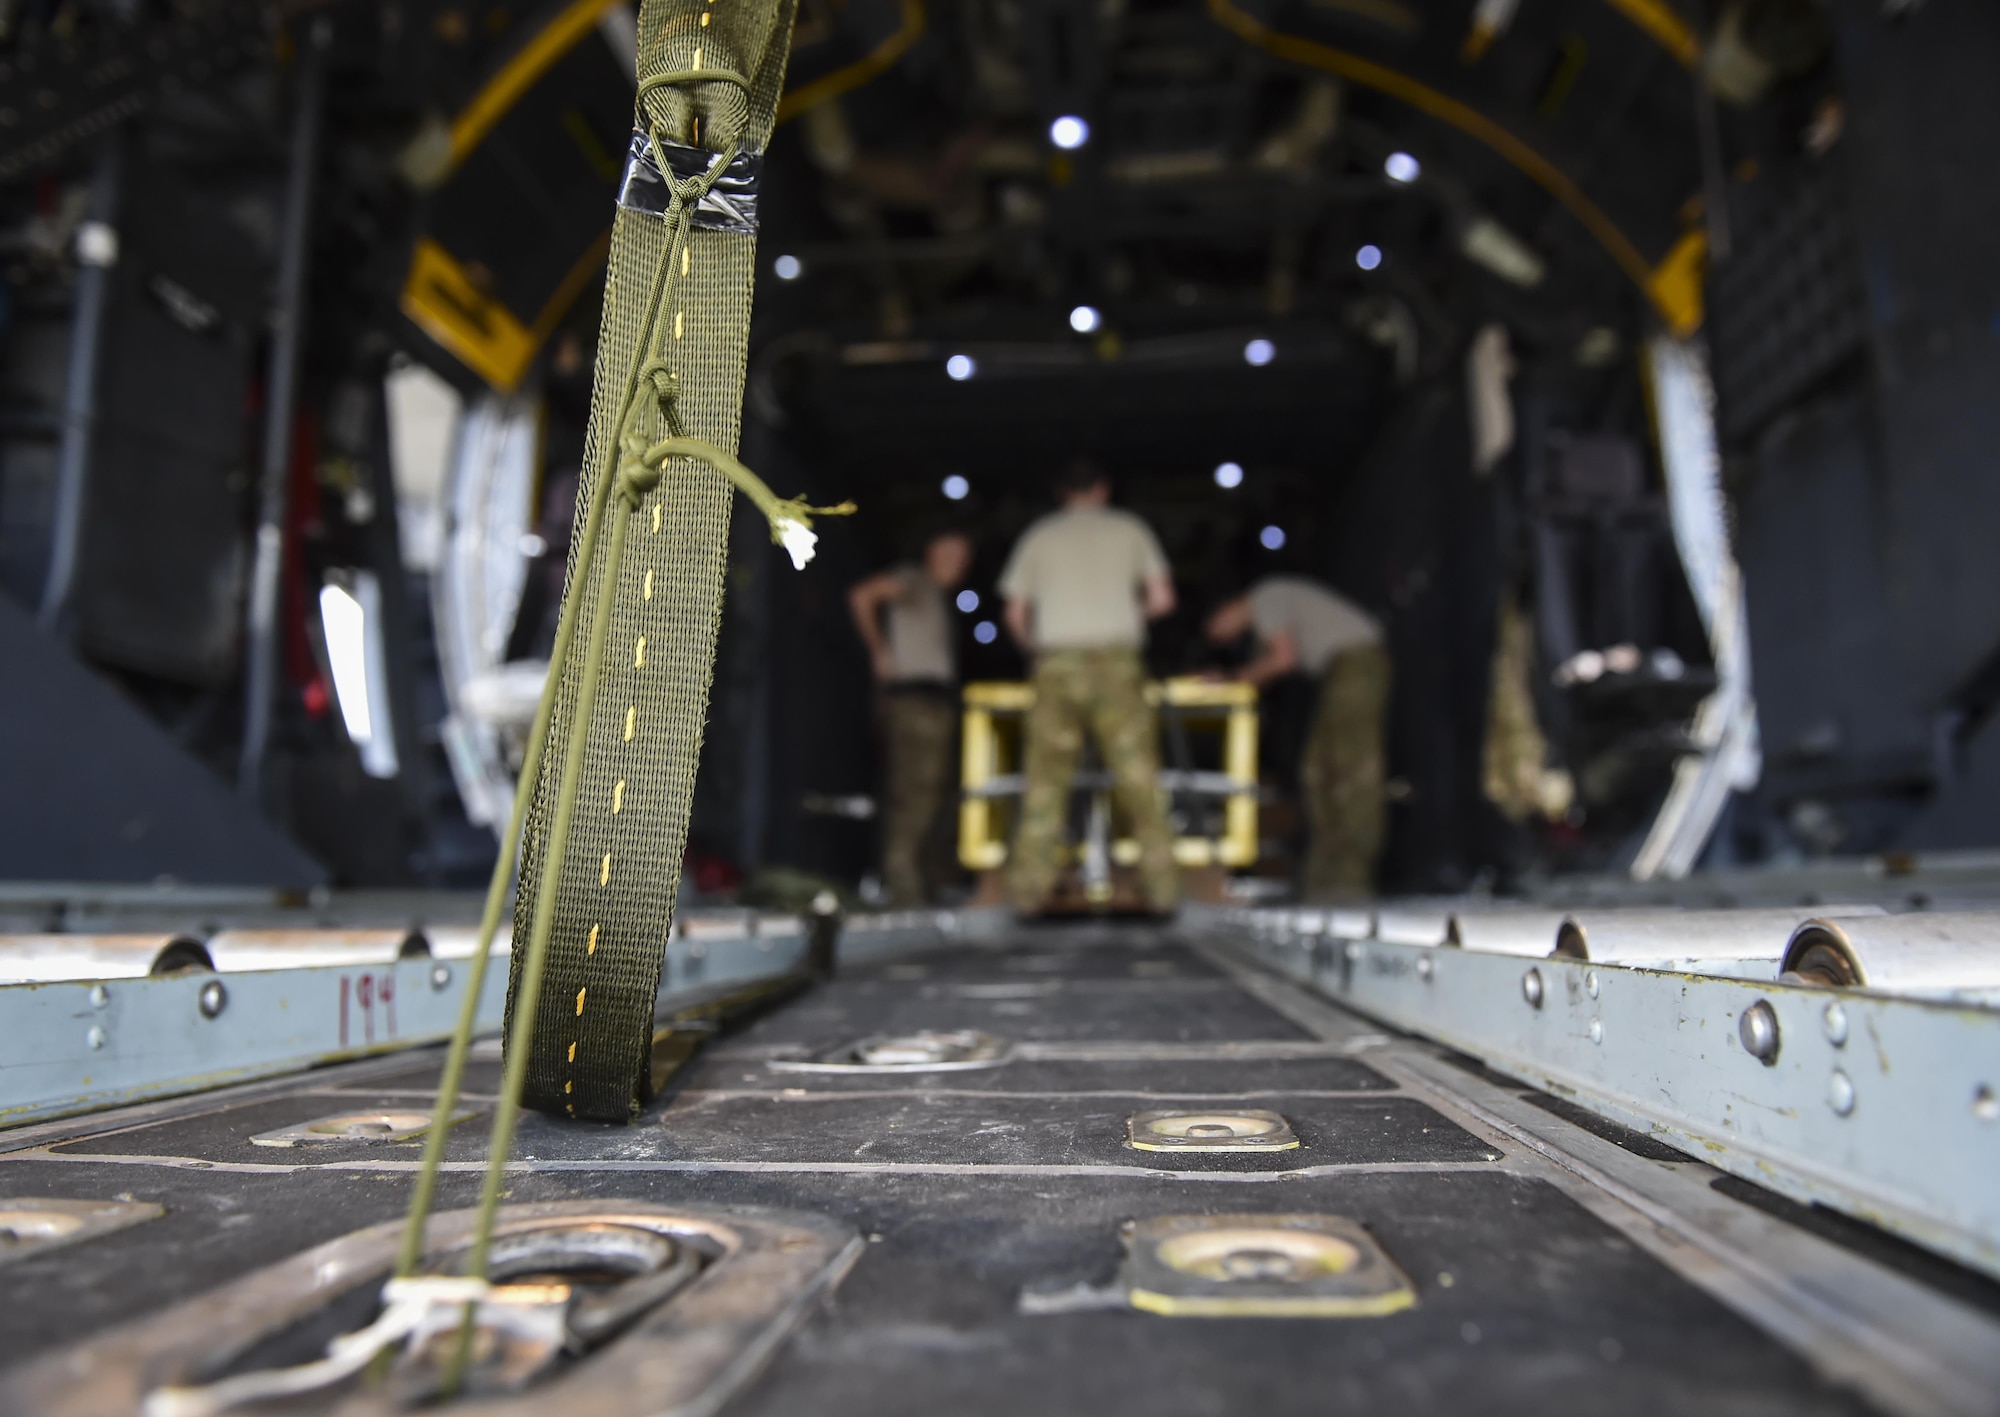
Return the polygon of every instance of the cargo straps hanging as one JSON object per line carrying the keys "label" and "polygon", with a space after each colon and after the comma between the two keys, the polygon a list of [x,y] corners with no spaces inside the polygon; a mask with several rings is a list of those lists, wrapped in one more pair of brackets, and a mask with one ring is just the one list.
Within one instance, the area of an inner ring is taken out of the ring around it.
{"label": "cargo straps hanging", "polygon": [[[678,881],[720,611],[733,488],[768,518],[772,537],[801,568],[813,553],[813,516],[853,512],[778,497],[730,452],[738,432],[754,253],[754,162],[771,131],[797,0],[648,0],[641,14],[641,64],[660,70],[641,79],[637,106],[654,187],[666,185],[665,206],[624,203],[615,221],[579,539],[574,548],[548,683],[538,708],[503,849],[489,890],[460,1026],[449,1051],[396,1271],[400,1279],[419,1268],[449,1119],[461,1088],[475,1010],[506,897],[513,851],[520,851],[505,1060],[467,1276],[482,1279],[519,1105],[601,1120],[625,1120],[637,1106],[647,1079],[653,1013]],[[706,126],[712,149],[705,165],[685,170]],[[576,631],[587,604],[590,630],[581,646]],[[733,200],[710,203],[726,176]]]}

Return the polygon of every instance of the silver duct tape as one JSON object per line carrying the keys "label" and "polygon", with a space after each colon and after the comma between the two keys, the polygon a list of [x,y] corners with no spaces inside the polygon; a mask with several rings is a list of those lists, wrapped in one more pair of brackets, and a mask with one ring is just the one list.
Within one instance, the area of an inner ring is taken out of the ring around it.
{"label": "silver duct tape", "polygon": [[[697,203],[692,220],[696,228],[756,234],[759,220],[759,187],[763,158],[758,153],[740,153],[732,160],[709,192]],[[620,207],[663,217],[671,200],[671,190],[654,156],[653,145],[644,132],[633,133],[618,197]],[[663,143],[658,148],[675,177],[683,180],[704,173],[717,155],[701,149]]]}

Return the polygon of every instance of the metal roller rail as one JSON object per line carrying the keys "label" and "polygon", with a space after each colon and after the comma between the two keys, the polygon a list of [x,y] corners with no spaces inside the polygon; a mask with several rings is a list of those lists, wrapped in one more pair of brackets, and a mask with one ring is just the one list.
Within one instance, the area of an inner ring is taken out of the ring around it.
{"label": "metal roller rail", "polygon": [[[1450,919],[1446,943],[1450,946],[1490,953],[1542,957],[1554,952],[1559,930],[1567,917],[1563,912],[1535,909],[1513,910],[1486,910],[1455,912]],[[1366,938],[1369,932],[1360,932],[1351,938]]]}
{"label": "metal roller rail", "polygon": [[[450,1034],[463,997],[467,970],[444,960],[393,957],[381,963],[324,964],[224,973],[198,968],[171,973],[0,985],[0,1036],[7,1040],[0,1076],[0,1127],[202,1090],[297,1071],[325,1063],[443,1041]],[[504,973],[495,972],[482,996],[479,1017],[483,1028],[497,1028],[504,1005]]]}
{"label": "metal roller rail", "polygon": [[[1670,1143],[1724,1171],[1868,1221],[1991,1275],[2000,1271],[2000,1006],[2000,914],[1867,916],[1811,921],[1787,937],[1781,921],[1757,918],[1750,933],[1768,953],[1770,978],[1746,980],[1709,966],[1610,963],[1555,955],[1543,958],[1333,933],[1323,911],[1221,910],[1205,913],[1200,926],[1217,947],[1244,953],[1348,1007],[1471,1056],[1487,1067]],[[1680,947],[1659,952],[1700,957],[1728,935],[1727,923],[1691,911]]]}
{"label": "metal roller rail", "polygon": [[1785,975],[1809,984],[1876,990],[1926,998],[1979,999],[2000,1004],[2000,913],[1933,914],[1855,918],[1824,912],[1801,923],[1790,937],[1782,962]]}
{"label": "metal roller rail", "polygon": [[190,969],[212,970],[214,960],[201,940],[193,935],[174,933],[141,933],[137,934],[47,934],[0,936],[0,984],[46,983],[72,980],[97,981],[167,975]]}
{"label": "metal roller rail", "polygon": [[[456,926],[419,929],[248,929],[219,931],[206,940],[179,934],[0,936],[0,1037],[8,1041],[0,1066],[0,1128],[291,1073],[342,1060],[437,1044],[449,1037],[461,1005],[476,931]],[[729,911],[691,914],[678,923],[667,951],[658,1011],[663,1019],[736,990],[794,975],[811,960],[815,937],[798,917]],[[497,1032],[505,1009],[506,971],[490,970],[477,1012],[481,1032]],[[923,942],[939,938],[934,917],[924,917],[933,929],[908,935]],[[879,924],[863,920],[860,940],[883,933]],[[907,933],[901,922],[892,922],[891,936]],[[509,949],[504,931],[495,953]]]}
{"label": "metal roller rail", "polygon": [[228,972],[332,966],[359,967],[390,964],[400,959],[429,958],[433,953],[430,942],[421,930],[313,930],[305,929],[271,930],[229,929],[210,937],[206,947],[218,970]]}
{"label": "metal roller rail", "polygon": [[1787,941],[1798,924],[1817,915],[1833,918],[1884,915],[1879,905],[1858,904],[1823,907],[1732,910],[1647,911],[1643,910],[1580,912],[1563,917],[1551,953],[1574,959],[1639,968],[1679,968],[1688,972],[1776,980],[1782,972]]}

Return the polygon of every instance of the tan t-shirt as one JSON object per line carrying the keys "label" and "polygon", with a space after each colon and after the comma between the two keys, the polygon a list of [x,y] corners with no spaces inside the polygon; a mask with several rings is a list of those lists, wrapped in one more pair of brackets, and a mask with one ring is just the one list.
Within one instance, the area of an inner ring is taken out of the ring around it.
{"label": "tan t-shirt", "polygon": [[1306,674],[1319,675],[1338,654],[1354,648],[1382,643],[1382,629],[1375,619],[1320,583],[1299,577],[1271,577],[1257,583],[1249,593],[1252,624],[1258,638],[1267,643],[1279,633],[1290,633],[1297,648],[1301,668]]}
{"label": "tan t-shirt", "polygon": [[950,683],[956,678],[950,619],[944,594],[935,582],[920,566],[906,565],[893,569],[899,593],[886,605],[886,635],[892,664],[891,683]]}
{"label": "tan t-shirt", "polygon": [[1028,601],[1031,607],[1034,647],[1037,652],[1098,648],[1140,648],[1144,643],[1143,587],[1148,579],[1168,573],[1168,565],[1155,534],[1141,518],[1118,508],[1065,509],[1040,519],[1020,538],[998,583],[1003,597]]}

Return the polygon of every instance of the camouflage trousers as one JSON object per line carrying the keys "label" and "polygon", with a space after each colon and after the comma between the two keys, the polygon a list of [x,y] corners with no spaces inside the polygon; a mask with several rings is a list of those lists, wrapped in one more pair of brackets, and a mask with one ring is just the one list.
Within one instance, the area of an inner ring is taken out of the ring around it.
{"label": "camouflage trousers", "polygon": [[1368,645],[1335,656],[1322,676],[1318,706],[1302,768],[1302,787],[1311,835],[1302,882],[1307,899],[1318,900],[1365,894],[1372,889],[1374,868],[1384,842],[1386,822],[1384,723],[1392,676],[1391,661],[1383,648]]}
{"label": "camouflage trousers", "polygon": [[1069,794],[1087,733],[1093,737],[1113,779],[1115,800],[1133,826],[1141,851],[1139,874],[1145,898],[1154,909],[1172,909],[1180,893],[1165,802],[1159,783],[1158,732],[1155,714],[1144,700],[1145,668],[1136,650],[1056,650],[1038,657],[1033,676],[1035,702],[1027,717],[1024,762],[1025,789],[1020,822],[1012,849],[1009,894],[1017,910],[1033,911],[1045,902],[1058,877],[1067,836]]}
{"label": "camouflage trousers", "polygon": [[956,710],[947,696],[893,691],[886,696],[884,717],[888,768],[884,833],[883,875],[892,905],[900,907],[918,906],[930,900],[937,883],[931,861],[934,829],[950,790]]}

